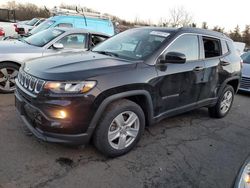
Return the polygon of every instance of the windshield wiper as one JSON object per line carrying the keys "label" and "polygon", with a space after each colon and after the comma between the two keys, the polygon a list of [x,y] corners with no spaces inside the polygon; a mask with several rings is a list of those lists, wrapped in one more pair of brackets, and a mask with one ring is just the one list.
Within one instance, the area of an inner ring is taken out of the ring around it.
{"label": "windshield wiper", "polygon": [[106,55],[114,57],[118,57],[120,56],[116,53],[108,51],[92,51],[94,52]]}

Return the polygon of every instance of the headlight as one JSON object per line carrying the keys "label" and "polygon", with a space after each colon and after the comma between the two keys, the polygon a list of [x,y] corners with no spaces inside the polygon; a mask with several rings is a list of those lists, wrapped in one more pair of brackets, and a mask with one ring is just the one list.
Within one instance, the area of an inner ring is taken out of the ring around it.
{"label": "headlight", "polygon": [[239,174],[238,175],[238,176],[235,183],[234,188],[250,188],[250,161],[248,160],[243,166]]}
{"label": "headlight", "polygon": [[95,87],[96,83],[96,81],[84,81],[80,82],[46,82],[44,86],[44,89],[53,93],[59,93],[57,94],[66,93],[86,93],[91,90],[91,89]]}

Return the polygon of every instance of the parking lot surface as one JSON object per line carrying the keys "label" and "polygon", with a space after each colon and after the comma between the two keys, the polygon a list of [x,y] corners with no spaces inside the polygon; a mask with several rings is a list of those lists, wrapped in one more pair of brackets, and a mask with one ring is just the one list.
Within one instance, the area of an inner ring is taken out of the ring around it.
{"label": "parking lot surface", "polygon": [[250,95],[244,94],[240,94],[236,95],[233,107],[229,115],[222,119],[212,119],[208,117],[207,109],[204,108],[167,119],[156,125],[147,128],[141,140],[135,149],[131,152],[124,156],[113,159],[106,158],[96,151],[94,147],[90,145],[85,147],[69,147],[56,144],[41,142],[27,132],[23,123],[15,110],[14,103],[14,97],[11,93],[10,95],[0,95],[0,188],[43,188],[54,187],[66,188],[75,187],[117,187],[121,188],[126,187],[146,188],[153,187],[166,187],[175,188],[179,187],[224,188],[231,187],[238,170],[250,152]]}

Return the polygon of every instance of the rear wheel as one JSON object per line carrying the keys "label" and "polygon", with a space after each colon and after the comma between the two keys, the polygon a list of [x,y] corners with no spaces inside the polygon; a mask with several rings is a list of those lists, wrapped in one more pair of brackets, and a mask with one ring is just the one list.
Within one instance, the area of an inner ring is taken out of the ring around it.
{"label": "rear wheel", "polygon": [[15,88],[15,78],[17,77],[19,69],[19,66],[13,63],[0,63],[0,92],[3,93],[10,93],[14,92]]}
{"label": "rear wheel", "polygon": [[220,118],[221,118],[227,115],[231,108],[233,103],[234,97],[234,90],[232,86],[228,85],[227,84],[223,91],[217,102],[215,106],[209,108],[209,113],[211,117]]}
{"label": "rear wheel", "polygon": [[123,99],[118,101],[114,102],[108,106],[99,122],[99,124],[95,132],[94,139],[94,143],[97,149],[107,156],[114,157],[122,155],[130,151],[136,144],[139,140],[144,130],[145,126],[145,119],[143,111],[140,106],[133,102],[128,100]]}

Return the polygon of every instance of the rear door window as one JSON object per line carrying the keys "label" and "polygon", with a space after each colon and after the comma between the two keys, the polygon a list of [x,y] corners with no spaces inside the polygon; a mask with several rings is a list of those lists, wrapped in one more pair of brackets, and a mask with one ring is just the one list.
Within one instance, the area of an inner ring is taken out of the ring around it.
{"label": "rear door window", "polygon": [[218,57],[222,55],[222,53],[221,44],[219,39],[204,37],[202,37],[203,41],[204,50],[205,58],[209,58]]}

